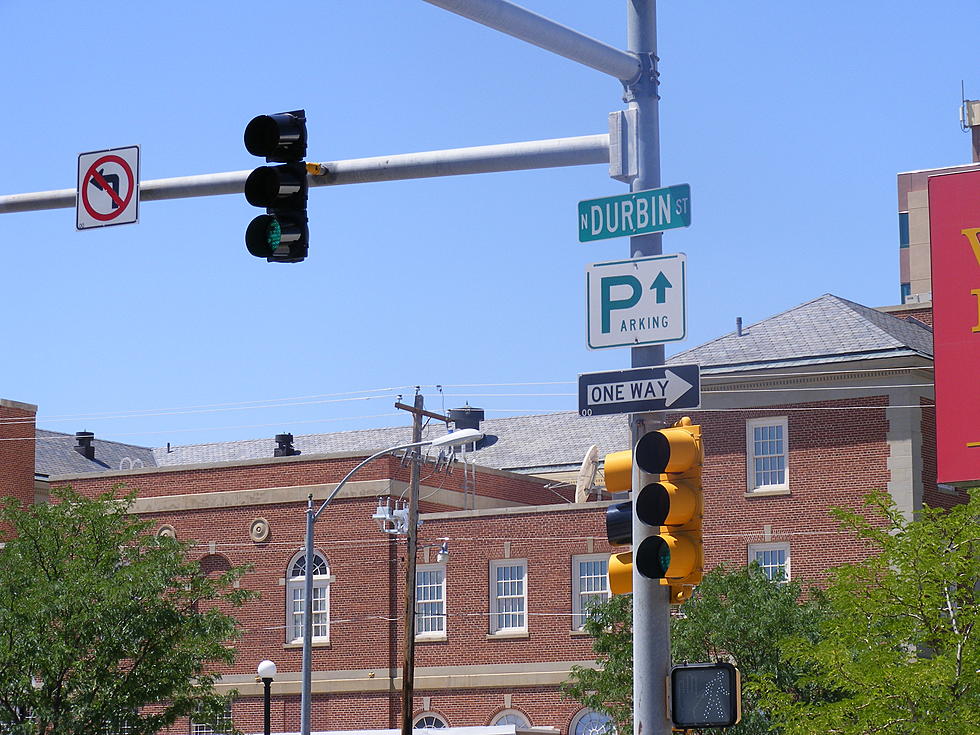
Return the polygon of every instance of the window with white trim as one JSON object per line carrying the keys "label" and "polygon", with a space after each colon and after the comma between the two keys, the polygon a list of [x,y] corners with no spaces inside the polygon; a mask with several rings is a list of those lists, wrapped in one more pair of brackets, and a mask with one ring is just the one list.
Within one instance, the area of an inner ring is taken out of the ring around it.
{"label": "window with white trim", "polygon": [[490,625],[491,633],[522,633],[527,631],[527,560],[508,559],[490,562],[490,602],[491,606]]}
{"label": "window with white trim", "polygon": [[491,722],[491,726],[500,726],[513,725],[519,729],[527,729],[531,727],[530,722],[526,715],[519,711],[511,709],[498,713]]}
{"label": "window with white trim", "polygon": [[447,723],[438,715],[430,713],[425,713],[416,717],[413,723],[413,729],[441,729],[447,727]]}
{"label": "window with white trim", "polygon": [[748,546],[748,563],[756,562],[769,580],[780,580],[785,581],[790,579],[790,544],[786,542],[774,542],[770,543],[752,544]]}
{"label": "window with white trim", "polygon": [[616,730],[614,722],[610,716],[590,709],[586,709],[579,712],[575,717],[569,729],[570,735],[615,735]]}
{"label": "window with white trim", "polygon": [[[303,642],[305,610],[305,579],[306,557],[305,551],[301,551],[294,557],[289,566],[286,588],[286,640],[291,643],[299,643]],[[329,585],[331,581],[327,560],[321,553],[315,552],[313,556],[312,570],[313,574],[313,611],[312,630],[314,642],[327,642],[329,638]]]}
{"label": "window with white trim", "polygon": [[788,422],[786,417],[769,417],[748,420],[746,427],[747,487],[749,492],[766,491],[785,491],[789,489],[788,466]]}
{"label": "window with white trim", "polygon": [[584,626],[590,605],[609,599],[608,578],[608,554],[572,556],[572,630],[581,630]]}
{"label": "window with white trim", "polygon": [[428,565],[419,565],[416,570],[416,603],[415,632],[417,638],[443,638],[446,634],[446,564],[430,564]]}
{"label": "window with white trim", "polygon": [[219,719],[216,729],[207,724],[196,722],[193,718],[190,723],[190,735],[219,735],[225,733],[230,733],[234,731],[232,716],[232,703],[229,699],[225,706],[224,711]]}

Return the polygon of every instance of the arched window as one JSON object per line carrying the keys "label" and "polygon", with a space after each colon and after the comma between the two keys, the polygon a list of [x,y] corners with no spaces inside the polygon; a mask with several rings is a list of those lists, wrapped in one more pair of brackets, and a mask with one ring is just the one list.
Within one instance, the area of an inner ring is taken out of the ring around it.
{"label": "arched window", "polygon": [[579,712],[573,720],[569,731],[569,735],[615,735],[615,724],[610,716],[588,709]]}
{"label": "arched window", "polygon": [[526,715],[519,711],[510,709],[501,712],[496,715],[491,722],[491,726],[500,726],[513,725],[519,729],[528,729],[531,725]]}
{"label": "arched window", "polygon": [[425,713],[416,717],[413,723],[413,729],[427,729],[425,728],[435,729],[446,728],[447,726],[446,722],[440,716],[433,713]]}
{"label": "arched window", "polygon": [[[305,580],[306,558],[305,551],[301,551],[290,563],[287,576],[286,595],[286,618],[287,642],[298,643],[303,642],[305,607]],[[312,623],[314,642],[327,642],[329,638],[329,585],[331,581],[327,560],[320,552],[314,552],[312,568],[313,578],[313,618]]]}

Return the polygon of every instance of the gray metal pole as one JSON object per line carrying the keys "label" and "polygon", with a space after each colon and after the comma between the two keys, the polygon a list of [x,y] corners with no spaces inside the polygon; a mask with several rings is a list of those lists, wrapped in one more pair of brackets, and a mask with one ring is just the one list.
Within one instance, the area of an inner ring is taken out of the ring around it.
{"label": "gray metal pole", "polygon": [[634,56],[505,0],[425,0],[430,3],[527,42],[622,80],[630,80],[639,72],[639,66]]}
{"label": "gray metal pole", "polygon": [[[670,735],[672,728],[667,714],[666,685],[670,663],[669,588],[639,575],[634,564],[633,569],[633,631],[634,681],[633,685],[634,731],[636,735]],[[635,111],[638,174],[631,184],[631,192],[660,187],[659,105],[656,42],[656,0],[627,0],[628,49],[640,58],[643,70],[638,79],[627,87],[628,106]],[[638,257],[662,254],[662,233],[630,237],[630,257]],[[664,349],[662,345],[631,348],[631,365],[639,367],[664,364]],[[632,414],[631,419],[632,445],[648,430],[660,427],[656,414]],[[648,531],[633,515],[633,547]],[[634,498],[639,489],[634,481]],[[634,479],[639,474],[634,466]]]}
{"label": "gray metal pole", "polygon": [[[404,641],[404,658],[402,672],[402,718],[401,729],[402,735],[412,735],[415,655],[416,562],[418,543],[419,498],[421,462],[416,450],[411,467],[406,559]],[[424,399],[421,393],[417,393],[414,400],[413,425],[413,443],[421,442]]]}
{"label": "gray metal pole", "polygon": [[302,664],[301,715],[301,735],[310,735],[311,729],[311,693],[312,659],[313,607],[312,597],[313,593],[313,576],[312,572],[313,558],[313,535],[315,518],[313,507],[313,498],[312,493],[308,499],[308,505],[306,515],[305,551],[306,555],[305,568],[304,618]]}
{"label": "gray metal pole", "polygon": [[[609,159],[609,135],[603,134],[403,154],[326,162],[321,163],[324,174],[307,176],[310,187],[386,181],[606,163]],[[140,185],[140,200],[149,201],[243,193],[245,181],[252,170],[142,181]],[[76,207],[76,189],[57,190],[0,196],[0,214]]]}
{"label": "gray metal pole", "polygon": [[419,441],[409,444],[399,445],[382,450],[366,458],[352,468],[340,481],[316,512],[313,511],[313,495],[308,496],[308,504],[306,518],[305,548],[306,554],[304,585],[304,614],[301,695],[301,735],[310,735],[311,725],[311,701],[313,612],[312,607],[313,577],[312,572],[314,523],[346,484],[360,468],[377,458],[400,450],[429,444],[429,441]]}

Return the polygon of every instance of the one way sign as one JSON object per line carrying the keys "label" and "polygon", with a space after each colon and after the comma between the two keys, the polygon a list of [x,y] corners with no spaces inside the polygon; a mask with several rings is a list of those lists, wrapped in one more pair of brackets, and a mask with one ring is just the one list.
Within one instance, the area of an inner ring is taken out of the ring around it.
{"label": "one way sign", "polygon": [[579,411],[581,416],[589,416],[696,408],[700,406],[700,374],[698,364],[689,364],[635,368],[627,370],[579,374]]}

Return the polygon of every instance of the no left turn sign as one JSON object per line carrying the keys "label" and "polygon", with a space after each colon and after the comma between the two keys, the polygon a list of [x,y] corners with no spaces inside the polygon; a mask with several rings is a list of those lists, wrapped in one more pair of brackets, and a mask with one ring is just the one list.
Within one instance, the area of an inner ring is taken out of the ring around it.
{"label": "no left turn sign", "polygon": [[78,184],[76,202],[76,228],[82,230],[113,225],[134,223],[138,221],[139,187],[139,146],[126,147],[79,154],[78,160]]}

